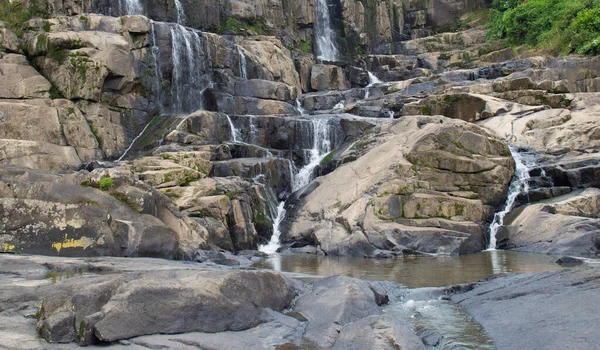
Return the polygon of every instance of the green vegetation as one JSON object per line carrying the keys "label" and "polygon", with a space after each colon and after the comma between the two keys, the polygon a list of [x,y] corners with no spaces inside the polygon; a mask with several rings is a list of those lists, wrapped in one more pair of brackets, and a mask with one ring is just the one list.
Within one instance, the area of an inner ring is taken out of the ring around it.
{"label": "green vegetation", "polygon": [[334,156],[335,156],[335,151],[331,151],[321,160],[320,165],[325,165],[331,161],[332,161]]}
{"label": "green vegetation", "polygon": [[131,209],[139,214],[143,213],[143,208],[140,208],[136,200],[128,196],[127,194],[115,191],[111,191],[109,194],[114,198],[131,208]]}
{"label": "green vegetation", "polygon": [[113,187],[114,187],[114,181],[111,177],[107,176],[103,177],[102,177],[98,184],[98,188],[103,191],[106,191]]}
{"label": "green vegetation", "polygon": [[[42,9],[37,6],[37,2],[35,0],[31,0],[29,6],[18,1],[0,1],[0,20],[6,22],[8,26],[17,36],[21,37],[27,21],[33,18],[48,18],[49,14],[48,11]],[[47,28],[49,32],[49,22],[47,27],[44,23],[44,30]]]}
{"label": "green vegetation", "polygon": [[216,32],[221,33],[226,31],[228,32],[232,32],[236,34],[241,34],[246,31],[252,31],[261,36],[265,31],[265,24],[263,20],[257,20],[250,22],[243,21],[234,17],[228,17],[224,25],[222,26],[220,25],[216,27]]}
{"label": "green vegetation", "polygon": [[312,52],[311,45],[306,41],[300,41],[298,44],[298,49],[303,52],[306,53],[310,53]]}
{"label": "green vegetation", "polygon": [[525,3],[521,3],[517,0],[494,0],[490,16],[490,30],[487,36],[491,39],[504,39],[509,46],[527,45],[533,48],[547,49],[554,54],[560,54],[564,55],[574,52],[581,54],[600,54],[600,0],[530,0]]}

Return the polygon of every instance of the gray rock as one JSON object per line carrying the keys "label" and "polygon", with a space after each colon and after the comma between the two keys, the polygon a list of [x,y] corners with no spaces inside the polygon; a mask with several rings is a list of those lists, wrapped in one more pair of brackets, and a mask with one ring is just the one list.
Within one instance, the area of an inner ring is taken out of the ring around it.
{"label": "gray rock", "polygon": [[332,348],[334,350],[360,350],[364,349],[385,350],[389,349],[426,350],[420,338],[413,333],[409,328],[394,317],[374,315],[366,317],[356,322],[351,323],[343,327],[337,340]]}
{"label": "gray rock", "polygon": [[290,285],[280,274],[264,271],[251,271],[225,272],[218,275],[208,272],[177,271],[150,273],[123,286],[102,309],[103,317],[95,326],[95,335],[102,341],[113,341],[143,335],[162,333],[206,332],[241,331],[258,325],[261,321],[261,315],[264,309],[282,310],[291,302],[293,295]]}
{"label": "gray rock", "polygon": [[303,315],[309,321],[303,338],[318,346],[325,347],[333,345],[338,337],[339,333],[344,325],[357,321],[371,315],[380,315],[381,311],[378,306],[375,294],[370,283],[368,282],[340,276],[333,276],[314,282],[312,292],[299,298],[293,310]]}
{"label": "gray rock", "polygon": [[600,325],[600,316],[591,305],[597,305],[600,301],[600,268],[578,268],[577,269],[540,273],[515,274],[496,278],[475,284],[472,290],[452,296],[452,300],[460,305],[477,322],[482,325],[486,332],[494,341],[497,349],[561,349],[576,348],[580,349],[595,348],[600,340],[600,333],[592,331]]}

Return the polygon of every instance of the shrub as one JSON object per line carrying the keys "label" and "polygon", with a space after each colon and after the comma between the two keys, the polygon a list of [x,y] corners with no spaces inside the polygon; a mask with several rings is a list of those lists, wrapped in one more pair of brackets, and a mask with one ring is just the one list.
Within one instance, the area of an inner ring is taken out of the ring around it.
{"label": "shrub", "polygon": [[490,12],[490,23],[488,35],[488,39],[504,39],[508,45],[514,46],[527,44],[531,47],[547,49],[556,54],[567,54],[574,52],[585,54],[597,54],[600,50],[600,0],[530,0],[525,3],[521,3],[517,0],[495,0],[493,3],[494,7]]}

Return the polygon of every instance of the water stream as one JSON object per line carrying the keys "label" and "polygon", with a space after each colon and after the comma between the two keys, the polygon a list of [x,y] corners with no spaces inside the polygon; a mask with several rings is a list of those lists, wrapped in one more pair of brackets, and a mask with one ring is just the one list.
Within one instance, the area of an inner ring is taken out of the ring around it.
{"label": "water stream", "polygon": [[313,132],[313,147],[309,152],[310,154],[309,163],[302,167],[294,177],[292,187],[292,191],[294,192],[308,185],[312,179],[314,170],[329,153],[331,150],[330,131],[329,118],[321,118],[313,117],[311,120]]}
{"label": "water stream", "polygon": [[336,34],[331,25],[331,16],[327,0],[317,0],[316,9],[315,38],[317,53],[317,58],[321,61],[329,61],[336,62],[339,58],[339,53],[335,43],[336,39]]}
{"label": "water stream", "polygon": [[247,70],[247,60],[242,48],[239,46],[237,46],[237,51],[239,56],[240,64],[240,76],[243,80],[247,80],[248,79]]}
{"label": "water stream", "polygon": [[517,198],[520,193],[527,193],[529,190],[529,184],[528,179],[530,178],[529,171],[536,166],[536,160],[534,155],[523,152],[519,152],[517,148],[509,146],[511,154],[515,162],[515,173],[508,190],[507,197],[503,209],[495,214],[489,230],[490,232],[490,236],[488,250],[496,250],[497,240],[496,236],[499,229],[503,226],[505,216],[514,208]]}
{"label": "water stream", "polygon": [[125,0],[124,7],[122,13],[128,15],[144,15],[145,13],[144,8],[140,0]]}
{"label": "water stream", "polygon": [[177,23],[183,25],[185,25],[186,18],[184,10],[180,0],[174,0],[175,8],[176,6],[177,18]]}

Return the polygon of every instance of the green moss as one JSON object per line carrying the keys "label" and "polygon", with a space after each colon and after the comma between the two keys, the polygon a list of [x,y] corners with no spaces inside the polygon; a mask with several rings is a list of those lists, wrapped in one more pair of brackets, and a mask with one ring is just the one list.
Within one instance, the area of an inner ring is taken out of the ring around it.
{"label": "green moss", "polygon": [[99,136],[92,122],[89,122],[89,124],[90,130],[93,135],[97,141],[100,148],[102,148],[103,144],[102,138]]}
{"label": "green moss", "polygon": [[83,342],[84,338],[85,332],[86,323],[85,320],[82,320],[79,326],[79,331],[77,337],[77,339],[79,343]]}
{"label": "green moss", "polygon": [[225,21],[224,25],[220,25],[216,27],[216,32],[219,33],[228,32],[232,32],[236,34],[242,34],[247,31],[252,31],[259,35],[264,34],[265,30],[265,24],[264,20],[260,19],[255,20],[251,21],[243,21],[237,18],[233,17],[228,17]]}
{"label": "green moss", "polygon": [[50,32],[51,28],[51,25],[49,21],[44,21],[43,30],[46,32]]}
{"label": "green moss", "polygon": [[306,41],[302,41],[304,40],[298,42],[298,49],[303,52],[306,53],[311,53],[312,51],[311,45]]}
{"label": "green moss", "polygon": [[192,182],[197,180],[197,177],[193,174],[189,172],[186,171],[180,179],[178,180],[177,185],[183,187],[187,186]]}
{"label": "green moss", "polygon": [[432,113],[431,107],[428,105],[421,105],[420,108],[421,115],[431,115]]}
{"label": "green moss", "polygon": [[234,192],[230,191],[228,191],[227,190],[226,195],[230,200],[234,199],[235,195]]}
{"label": "green moss", "polygon": [[69,107],[68,110],[68,115],[72,115],[75,114],[75,109],[73,107]]}
{"label": "green moss", "polygon": [[114,181],[111,177],[107,176],[101,178],[98,184],[98,188],[103,191],[106,191],[114,187]]}
{"label": "green moss", "polygon": [[325,165],[331,161],[335,155],[335,151],[331,151],[321,160],[320,165]]}
{"label": "green moss", "polygon": [[136,201],[125,194],[120,192],[115,191],[111,191],[110,194],[112,197],[127,205],[129,207],[134,211],[140,214],[144,211],[139,207],[137,202]]}

